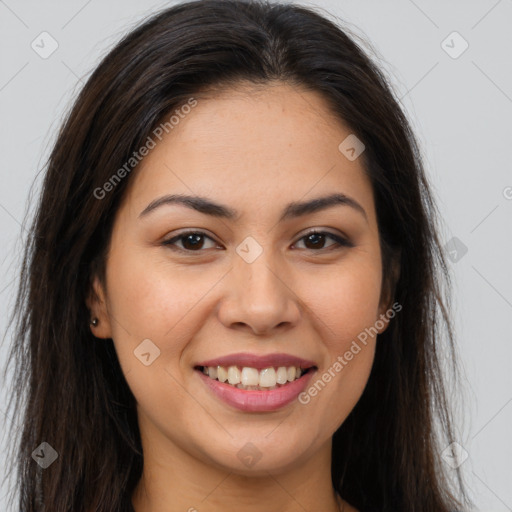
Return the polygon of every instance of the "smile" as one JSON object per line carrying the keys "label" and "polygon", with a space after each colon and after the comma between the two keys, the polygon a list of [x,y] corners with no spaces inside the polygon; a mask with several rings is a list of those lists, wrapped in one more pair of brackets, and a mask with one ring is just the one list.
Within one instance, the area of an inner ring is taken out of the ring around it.
{"label": "smile", "polygon": [[195,372],[204,384],[213,397],[220,399],[221,402],[244,412],[271,412],[284,407],[294,401],[307,386],[312,376],[317,370],[317,366],[314,362],[291,355],[282,353],[262,355],[243,353],[239,353],[201,362],[193,367]]}

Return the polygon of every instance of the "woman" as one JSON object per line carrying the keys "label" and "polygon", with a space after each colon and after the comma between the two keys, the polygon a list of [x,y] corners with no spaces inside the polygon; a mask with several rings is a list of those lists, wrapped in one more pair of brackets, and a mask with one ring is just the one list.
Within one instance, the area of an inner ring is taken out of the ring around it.
{"label": "woman", "polygon": [[452,511],[467,502],[459,470],[452,488],[439,453],[454,440],[438,357],[442,321],[448,332],[449,349],[453,351],[451,328],[441,284],[449,278],[437,234],[436,211],[413,134],[381,72],[342,29],[310,9],[292,5],[226,0],[202,0],[174,6],[154,16],[129,34],[104,58],[81,92],[60,133],[48,163],[42,194],[26,251],[17,305],[17,327],[12,356],[16,363],[15,410],[21,409],[23,393],[29,394],[22,418],[23,432],[17,451],[20,510],[27,511],[322,511]]}

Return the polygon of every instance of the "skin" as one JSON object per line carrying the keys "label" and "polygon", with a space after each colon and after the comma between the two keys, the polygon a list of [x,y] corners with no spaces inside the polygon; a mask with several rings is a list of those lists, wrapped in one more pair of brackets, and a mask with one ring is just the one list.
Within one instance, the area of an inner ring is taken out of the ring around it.
{"label": "skin", "polygon": [[[321,95],[278,82],[257,89],[244,85],[198,98],[198,105],[145,157],[132,180],[116,216],[106,266],[106,283],[96,280],[88,305],[100,324],[91,328],[96,337],[113,339],[122,369],[135,397],[144,453],[144,474],[132,498],[136,512],[299,511],[356,511],[345,501],[336,499],[331,483],[331,438],[360,398],[372,367],[377,337],[369,338],[366,346],[306,405],[295,401],[278,411],[267,413],[242,412],[228,406],[212,395],[193,368],[198,362],[236,352],[268,353],[285,352],[317,362],[319,378],[365,329],[373,325],[391,305],[381,297],[382,275],[380,244],[372,189],[359,158],[350,162],[337,147],[352,132],[333,116]],[[241,215],[236,221],[216,218],[179,205],[164,205],[139,219],[139,215],[155,198],[173,193],[200,195],[237,210]],[[352,197],[365,209],[366,216],[344,204],[278,223],[282,209],[289,203],[328,195],[336,191]],[[161,243],[190,228],[208,233],[197,250],[183,238],[174,245],[189,253],[176,251]],[[348,238],[355,246],[344,247],[327,237],[315,247],[304,237],[312,227]],[[235,251],[248,235],[256,239],[264,252],[250,264]],[[133,353],[144,339],[151,339],[161,354],[147,367]],[[250,441],[262,456],[252,467],[245,467],[236,454]]]}

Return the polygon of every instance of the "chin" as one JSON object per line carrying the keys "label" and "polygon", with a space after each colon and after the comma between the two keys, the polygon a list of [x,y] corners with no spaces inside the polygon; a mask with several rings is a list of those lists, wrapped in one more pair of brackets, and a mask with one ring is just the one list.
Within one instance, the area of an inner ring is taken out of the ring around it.
{"label": "chin", "polygon": [[[246,476],[268,476],[269,472],[275,474],[289,471],[298,465],[304,464],[311,454],[320,448],[313,444],[313,439],[307,442],[304,438],[304,432],[298,428],[285,430],[278,432],[279,426],[274,433],[271,429],[259,430],[258,436],[239,436],[229,440],[230,445],[224,447],[212,440],[211,446],[205,447],[208,451],[204,453],[212,462],[216,466],[233,473]],[[217,448],[213,454],[210,449],[214,443]]]}

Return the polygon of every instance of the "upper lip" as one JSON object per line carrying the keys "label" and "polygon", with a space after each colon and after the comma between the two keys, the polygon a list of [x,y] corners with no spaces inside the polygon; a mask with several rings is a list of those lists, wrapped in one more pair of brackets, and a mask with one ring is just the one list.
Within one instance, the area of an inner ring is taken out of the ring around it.
{"label": "upper lip", "polygon": [[227,367],[231,366],[246,367],[251,367],[259,370],[271,367],[288,367],[293,366],[303,368],[309,368],[315,366],[314,362],[290,354],[282,353],[277,353],[262,355],[247,353],[236,353],[201,362],[195,366],[202,366],[211,367],[220,366]]}

